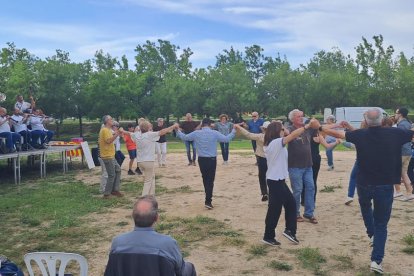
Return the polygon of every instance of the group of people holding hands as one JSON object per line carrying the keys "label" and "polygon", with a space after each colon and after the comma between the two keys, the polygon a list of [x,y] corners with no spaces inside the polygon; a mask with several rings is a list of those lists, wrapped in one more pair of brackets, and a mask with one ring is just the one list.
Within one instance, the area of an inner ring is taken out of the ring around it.
{"label": "group of people holding hands", "polygon": [[[302,110],[293,109],[289,114],[290,125],[286,126],[280,121],[263,121],[257,130],[254,125],[259,118],[252,118],[253,123],[229,123],[226,115],[220,115],[220,121],[216,123],[205,117],[198,126],[192,122],[191,114],[187,114],[183,127],[176,123],[169,127],[154,131],[150,122],[143,120],[133,132],[121,129],[115,134],[101,129],[100,143],[111,144],[117,135],[128,135],[137,145],[137,157],[138,165],[145,177],[143,195],[155,195],[154,163],[155,159],[155,144],[162,135],[175,131],[177,137],[186,142],[188,151],[191,146],[197,150],[199,168],[202,176],[205,194],[204,206],[208,209],[214,209],[212,201],[217,162],[217,143],[220,143],[224,164],[228,163],[228,144],[235,136],[237,131],[253,141],[257,160],[260,189],[262,194],[262,201],[268,201],[268,207],[265,219],[265,228],[262,242],[272,246],[280,245],[275,232],[282,209],[285,209],[285,228],[282,235],[295,244],[299,243],[296,233],[298,223],[306,221],[316,225],[318,221],[315,216],[316,184],[320,165],[319,144],[328,149],[332,148],[344,140],[353,144],[356,149],[358,170],[355,177],[361,212],[368,236],[373,246],[370,266],[372,271],[383,273],[382,263],[387,235],[387,224],[390,217],[394,195],[394,184],[399,183],[401,178],[402,166],[401,150],[403,145],[411,142],[414,132],[407,129],[383,127],[383,114],[379,108],[371,108],[363,115],[366,128],[354,129],[346,122],[340,122],[334,126],[322,125],[315,119],[305,119]],[[108,186],[103,197],[119,194],[119,182]],[[192,155],[188,152],[189,165],[195,165],[196,154]],[[339,139],[330,143],[325,140],[326,135]],[[105,125],[110,126],[112,118],[104,116]],[[107,159],[104,166],[116,163]],[[290,189],[285,182],[289,177]],[[301,211],[301,202],[304,207],[303,215]],[[191,124],[194,128],[187,127]]]}
{"label": "group of people holding hands", "polygon": [[18,95],[14,107],[13,113],[10,115],[7,114],[7,109],[3,107],[0,107],[0,137],[5,139],[5,146],[2,150],[3,153],[11,153],[22,150],[39,149],[43,149],[47,147],[47,143],[52,140],[53,135],[53,131],[47,130],[44,125],[52,119],[45,115],[41,109],[36,108],[34,99],[31,96],[31,103],[25,102],[22,95]]}

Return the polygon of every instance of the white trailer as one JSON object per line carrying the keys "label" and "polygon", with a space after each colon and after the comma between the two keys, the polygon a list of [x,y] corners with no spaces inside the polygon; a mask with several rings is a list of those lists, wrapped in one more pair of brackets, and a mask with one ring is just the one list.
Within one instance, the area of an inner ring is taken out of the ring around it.
{"label": "white trailer", "polygon": [[[350,123],[353,127],[358,128],[359,128],[361,123],[364,119],[364,118],[363,114],[369,109],[373,107],[337,107],[333,109],[333,110],[329,108],[325,108],[324,111],[324,121],[326,121],[326,118],[330,115],[334,115],[336,119],[337,122],[346,121]],[[382,108],[378,107],[382,112],[384,115],[388,115],[387,114]]]}

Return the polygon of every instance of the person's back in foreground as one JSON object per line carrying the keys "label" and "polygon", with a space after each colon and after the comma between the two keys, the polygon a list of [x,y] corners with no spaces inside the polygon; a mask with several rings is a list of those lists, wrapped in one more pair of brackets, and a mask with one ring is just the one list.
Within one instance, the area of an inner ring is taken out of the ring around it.
{"label": "person's back in foreground", "polygon": [[191,276],[196,275],[194,264],[184,261],[179,247],[174,239],[168,235],[158,234],[153,227],[158,220],[158,204],[155,197],[148,195],[139,198],[135,204],[132,215],[134,220],[135,226],[134,231],[122,234],[117,236],[113,239],[110,254],[121,253],[154,254],[166,258],[174,265],[175,274],[178,275]]}

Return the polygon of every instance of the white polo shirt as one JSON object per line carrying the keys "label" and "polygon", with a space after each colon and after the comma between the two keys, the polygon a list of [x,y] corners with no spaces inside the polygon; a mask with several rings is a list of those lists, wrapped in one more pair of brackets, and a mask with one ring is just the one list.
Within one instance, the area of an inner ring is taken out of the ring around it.
{"label": "white polo shirt", "polygon": [[24,117],[20,115],[12,115],[11,117],[11,121],[10,121],[12,124],[16,133],[18,133],[22,131],[26,131],[27,130],[27,126],[24,122],[23,124]]}
{"label": "white polo shirt", "polygon": [[31,108],[31,104],[27,102],[23,101],[22,103],[18,102],[15,103],[15,108],[19,109],[22,112],[26,111],[26,110]]}
{"label": "white polo shirt", "polygon": [[267,161],[268,168],[266,174],[266,179],[276,180],[274,181],[280,180],[287,179],[289,175],[288,170],[288,152],[286,148],[283,144],[283,138],[277,138],[272,141],[268,146],[264,146],[264,150]]}
{"label": "white polo shirt", "polygon": [[7,132],[11,132],[10,126],[7,120],[7,118],[1,117],[0,118],[0,133]]}
{"label": "white polo shirt", "polygon": [[137,146],[137,162],[155,161],[155,146],[156,141],[158,141],[160,137],[158,132],[149,131],[144,133],[138,132],[132,133],[131,137],[135,142]]}
{"label": "white polo shirt", "polygon": [[45,131],[46,130],[43,125],[44,118],[43,117],[35,116],[31,116],[30,119],[30,124],[32,127],[32,131],[37,130]]}

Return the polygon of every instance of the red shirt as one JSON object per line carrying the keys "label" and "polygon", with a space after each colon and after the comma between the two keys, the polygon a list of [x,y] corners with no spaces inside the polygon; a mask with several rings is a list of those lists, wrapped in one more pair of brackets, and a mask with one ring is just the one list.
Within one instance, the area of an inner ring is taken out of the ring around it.
{"label": "red shirt", "polygon": [[126,133],[123,137],[124,141],[125,141],[128,152],[130,150],[136,150],[136,146],[135,142],[131,139],[130,135],[126,135]]}

